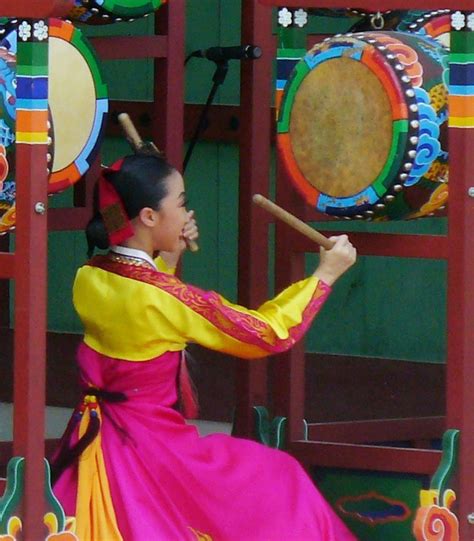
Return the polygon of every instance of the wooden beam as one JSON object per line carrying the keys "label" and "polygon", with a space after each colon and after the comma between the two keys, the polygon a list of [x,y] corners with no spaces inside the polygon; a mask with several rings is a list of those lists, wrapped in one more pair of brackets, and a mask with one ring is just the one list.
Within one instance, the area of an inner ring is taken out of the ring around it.
{"label": "wooden beam", "polygon": [[[405,235],[399,234],[365,233],[341,231],[331,231],[328,234],[333,235],[348,234],[352,242],[357,249],[359,255],[366,255],[393,257],[419,258],[428,259],[447,259],[448,255],[448,241],[447,237],[438,235]],[[295,231],[291,230],[288,234],[291,239],[291,246],[293,251],[298,252],[319,252],[319,246],[305,237]]]}
{"label": "wooden beam", "polygon": [[324,467],[359,469],[378,471],[432,475],[438,467],[442,455],[441,451],[367,445],[348,444],[316,441],[296,441],[291,443],[286,451],[305,464]]}
{"label": "wooden beam", "polygon": [[[242,112],[240,107],[236,105],[212,105],[208,110],[206,127],[200,135],[200,141],[212,141],[239,144],[242,124]],[[118,114],[122,112],[128,113],[144,138],[150,140],[152,136],[152,118],[153,104],[149,102],[135,102],[112,100],[110,104],[110,114],[111,120],[108,124],[106,134],[110,136],[122,137],[123,133],[117,119]],[[184,139],[189,140],[192,136],[204,106],[200,104],[184,104]],[[274,108],[268,108],[268,114],[270,119],[269,136],[272,143],[275,138],[275,124],[272,120],[275,114]]]}
{"label": "wooden beam", "polygon": [[428,417],[397,419],[382,419],[362,421],[353,421],[330,423],[308,423],[308,440],[315,441],[352,443],[367,443],[418,440],[425,440],[441,438],[446,426],[446,418],[442,416]]}
{"label": "wooden beam", "polygon": [[67,15],[74,6],[74,0],[0,0],[0,14],[2,17],[15,18],[39,19],[53,17],[63,17]]}
{"label": "wooden beam", "polygon": [[[357,8],[372,12],[390,10],[435,10],[439,9],[466,10],[472,11],[472,0],[445,0],[441,3],[440,0],[380,0],[376,3],[372,0],[357,0]],[[262,4],[270,6],[281,6],[299,8],[314,8],[316,4],[314,0],[285,0],[283,3],[282,0],[259,0]],[[316,3],[318,8],[346,8],[348,4],[340,0],[320,0]]]}
{"label": "wooden beam", "polygon": [[150,58],[164,58],[167,54],[168,45],[167,36],[155,35],[148,36],[121,36],[101,37],[89,38],[92,44],[101,60],[131,59]]}

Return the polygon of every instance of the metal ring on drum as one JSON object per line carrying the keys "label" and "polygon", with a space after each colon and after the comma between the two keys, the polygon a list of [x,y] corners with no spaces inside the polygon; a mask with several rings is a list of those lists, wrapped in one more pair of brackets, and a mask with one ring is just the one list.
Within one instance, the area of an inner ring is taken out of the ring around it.
{"label": "metal ring on drum", "polygon": [[290,180],[309,204],[321,212],[341,218],[375,220],[410,219],[442,212],[447,200],[448,161],[447,142],[447,97],[448,57],[447,50],[436,43],[413,34],[396,32],[365,32],[328,38],[314,47],[300,60],[293,59],[294,67],[283,88],[284,69],[289,70],[290,55],[279,54],[277,101],[279,105],[277,129],[278,154]]}
{"label": "metal ring on drum", "polygon": [[[59,192],[74,184],[87,172],[96,156],[103,136],[108,108],[107,88],[101,76],[95,53],[81,31],[68,22],[57,19],[48,19],[49,41],[49,78],[38,77],[37,92],[48,89],[49,151],[49,166],[50,172],[48,190],[50,194]],[[15,226],[15,134],[22,129],[16,122],[16,111],[23,106],[17,99],[17,85],[22,85],[22,75],[18,74],[16,58],[18,35],[23,30],[19,28],[9,33],[0,44],[0,233],[4,233]]]}
{"label": "metal ring on drum", "polygon": [[69,15],[70,18],[79,22],[89,24],[105,24],[123,21],[130,21],[151,14],[168,0],[75,0],[75,4]]}

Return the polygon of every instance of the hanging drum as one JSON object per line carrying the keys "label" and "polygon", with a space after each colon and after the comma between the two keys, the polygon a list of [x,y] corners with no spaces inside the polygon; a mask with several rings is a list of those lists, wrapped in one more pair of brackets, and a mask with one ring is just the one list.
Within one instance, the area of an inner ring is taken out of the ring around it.
{"label": "hanging drum", "polygon": [[291,180],[309,204],[320,211],[337,217],[380,220],[413,218],[429,215],[443,209],[447,199],[448,160],[447,147],[447,78],[448,68],[447,51],[435,42],[408,33],[386,32],[368,32],[333,37],[317,45],[297,63],[286,83],[280,105],[277,129],[277,139],[279,154]]}
{"label": "hanging drum", "polygon": [[151,14],[168,0],[75,0],[75,5],[69,14],[69,17],[80,22],[90,24],[105,24],[123,21],[128,21]]}
{"label": "hanging drum", "polygon": [[[100,75],[99,68],[92,49],[79,30],[69,23],[58,19],[49,19],[49,78],[48,82],[50,131],[49,160],[50,173],[48,189],[49,193],[55,193],[63,190],[78,181],[89,168],[96,155],[102,138],[108,107],[107,91],[106,86]],[[28,28],[24,26],[9,33],[1,43],[0,50],[0,102],[2,106],[0,113],[0,233],[5,232],[15,225],[15,146],[16,108],[22,106],[16,100],[17,72],[16,57],[18,33],[27,32]]]}

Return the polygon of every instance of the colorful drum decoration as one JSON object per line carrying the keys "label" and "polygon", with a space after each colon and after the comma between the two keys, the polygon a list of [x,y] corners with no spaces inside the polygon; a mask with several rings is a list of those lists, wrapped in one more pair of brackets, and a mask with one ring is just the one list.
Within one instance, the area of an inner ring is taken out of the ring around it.
{"label": "colorful drum decoration", "polygon": [[450,10],[444,9],[433,11],[410,11],[403,17],[401,22],[397,26],[397,31],[402,31],[416,33],[423,36],[432,38],[448,49],[450,45]]}
{"label": "colorful drum decoration", "polygon": [[151,14],[168,0],[75,0],[75,6],[69,14],[70,18],[79,22],[90,24],[105,24],[123,21],[129,21]]}
{"label": "colorful drum decoration", "polygon": [[[51,172],[49,179],[49,193],[55,193],[63,190],[78,181],[89,168],[96,156],[103,134],[108,108],[107,88],[99,72],[99,67],[91,47],[79,30],[69,23],[58,19],[49,19],[49,120],[50,124],[49,167]],[[0,229],[0,234],[14,227],[15,197],[15,147],[16,111],[22,104],[17,101],[16,93],[17,83],[21,85],[21,76],[17,76],[16,54],[17,50],[17,39],[21,39],[22,33],[28,31],[25,26],[9,33],[0,45]],[[37,92],[45,91],[41,76],[38,77]]]}
{"label": "colorful drum decoration", "polygon": [[[431,215],[443,209],[447,200],[448,161],[447,144],[447,93],[448,51],[435,42],[410,33],[388,32],[367,32],[336,36],[316,45],[294,67],[280,96],[277,129],[277,142],[280,157],[289,177],[309,204],[319,211],[338,217],[374,220],[405,219]],[[278,84],[285,78],[283,59],[279,59]]]}

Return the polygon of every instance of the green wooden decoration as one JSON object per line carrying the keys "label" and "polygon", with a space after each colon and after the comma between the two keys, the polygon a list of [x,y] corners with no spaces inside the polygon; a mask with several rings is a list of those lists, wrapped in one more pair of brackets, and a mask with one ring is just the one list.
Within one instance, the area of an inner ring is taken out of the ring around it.
{"label": "green wooden decoration", "polygon": [[428,490],[420,490],[419,498],[420,502],[413,524],[413,532],[417,541],[428,541],[431,537],[433,531],[444,531],[443,541],[459,541],[459,521],[453,510],[456,495],[450,485],[457,468],[460,432],[456,428],[445,431],[442,442],[442,458],[439,466],[432,479]]}
{"label": "green wooden decoration", "polygon": [[0,500],[0,534],[12,534],[17,532],[18,522],[19,520],[17,515],[20,513],[20,503],[23,496],[24,482],[24,458],[20,457],[14,457],[9,462],[7,468],[7,479],[5,491],[3,496]]}
{"label": "green wooden decoration", "polygon": [[256,406],[252,409],[254,410],[255,430],[258,440],[265,445],[278,449],[282,449],[285,441],[285,432],[287,420],[286,417],[278,416],[274,418],[270,421],[268,410],[262,406]]}
{"label": "green wooden decoration", "polygon": [[443,494],[450,484],[457,467],[458,460],[459,444],[460,431],[456,429],[449,429],[444,433],[442,441],[442,458],[440,464],[431,481],[430,488],[433,489],[438,490],[439,494]]}
{"label": "green wooden decoration", "polygon": [[[20,538],[22,527],[21,512],[22,500],[24,496],[25,474],[25,459],[21,457],[14,457],[8,462],[6,486],[4,494],[0,499],[0,537],[13,541]],[[66,517],[64,510],[52,491],[51,482],[51,473],[48,461],[44,458],[45,478],[44,490],[45,514],[43,519],[45,527],[45,538],[54,539],[58,536],[63,541],[78,541],[74,533],[75,521],[74,517]]]}

